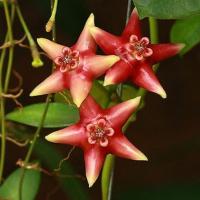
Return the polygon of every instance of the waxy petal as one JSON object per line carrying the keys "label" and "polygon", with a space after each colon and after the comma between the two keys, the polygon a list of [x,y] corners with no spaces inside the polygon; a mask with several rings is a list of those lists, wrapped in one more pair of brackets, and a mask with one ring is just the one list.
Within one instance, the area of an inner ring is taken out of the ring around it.
{"label": "waxy petal", "polygon": [[85,64],[89,69],[89,70],[95,77],[100,76],[105,73],[106,69],[107,70],[120,59],[118,56],[112,55],[107,56],[95,55],[96,56],[89,57],[86,62]]}
{"label": "waxy petal", "polygon": [[96,48],[96,44],[93,38],[90,33],[90,28],[93,27],[94,27],[94,16],[92,13],[87,20],[83,30],[80,35],[78,40],[74,46],[74,49],[77,49],[79,51],[85,51],[89,50],[90,51],[95,52]]}
{"label": "waxy petal", "polygon": [[66,88],[68,88],[68,83],[66,75],[65,75],[58,70],[56,70],[56,71],[37,86],[36,86],[30,94],[30,96],[35,96],[47,94],[59,92],[65,89]]}
{"label": "waxy petal", "polygon": [[136,9],[136,7],[132,12],[132,13],[126,26],[122,34],[122,37],[124,37],[128,39],[131,35],[135,35],[139,38],[141,38],[141,30],[140,26],[141,27],[139,18],[138,13]]}
{"label": "waxy petal", "polygon": [[93,37],[97,43],[102,49],[106,54],[115,54],[115,50],[121,46],[123,44],[120,38],[120,37],[115,36],[97,27],[94,27],[90,29],[90,31]]}
{"label": "waxy petal", "polygon": [[44,38],[38,38],[37,41],[40,47],[46,52],[50,59],[51,58],[53,60],[59,56],[63,55],[62,54],[63,49],[65,46],[59,44]]}
{"label": "waxy petal", "polygon": [[84,138],[85,139],[84,131],[85,131],[83,127],[77,125],[73,125],[73,126],[68,127],[54,132],[46,136],[45,139],[51,142],[55,143],[68,144],[78,146],[80,146],[81,142]]}
{"label": "waxy petal", "polygon": [[79,111],[80,109],[80,118],[83,119],[92,119],[98,116],[101,112],[101,108],[96,102],[93,97],[89,95],[84,101],[81,105]]}
{"label": "waxy petal", "polygon": [[126,101],[123,102],[106,110],[106,114],[108,115],[107,119],[111,122],[112,126],[113,127],[117,127],[121,128],[122,126],[127,120],[130,116],[136,109],[138,106],[140,102],[141,97],[136,97],[136,98]]}
{"label": "waxy petal", "polygon": [[151,61],[152,59],[152,63],[156,63],[173,56],[180,52],[180,50],[186,45],[182,44],[173,44],[167,43],[169,44],[151,44],[150,47],[153,51],[153,53],[150,59]]}
{"label": "waxy petal", "polygon": [[159,94],[162,98],[166,98],[167,96],[164,90],[160,84],[153,71],[151,67],[148,63],[143,62],[133,67],[132,80],[135,84],[148,90],[149,91]]}
{"label": "waxy petal", "polygon": [[91,89],[92,85],[92,81],[87,78],[86,76],[79,74],[72,76],[71,80],[70,81],[70,89],[71,95],[73,99],[73,102],[78,106],[76,107],[80,107],[81,104],[85,99],[88,95]]}
{"label": "waxy petal", "polygon": [[105,76],[104,82],[104,86],[110,85],[112,84],[116,84],[124,81],[127,80],[127,79],[130,75],[132,71],[132,67],[131,65],[127,63],[122,60],[121,60],[115,64],[114,65],[113,67],[108,70]]}
{"label": "waxy petal", "polygon": [[110,153],[111,153],[120,157],[121,157],[134,160],[141,160],[146,161],[148,160],[146,156],[132,144],[128,141],[126,137],[121,134],[117,137],[113,137],[109,144],[109,149]]}
{"label": "waxy petal", "polygon": [[104,162],[105,156],[102,152],[99,146],[95,146],[94,148],[91,148],[85,151],[84,153],[85,165],[86,171],[86,175],[88,182],[90,188],[93,184],[94,184],[100,173],[102,166]]}

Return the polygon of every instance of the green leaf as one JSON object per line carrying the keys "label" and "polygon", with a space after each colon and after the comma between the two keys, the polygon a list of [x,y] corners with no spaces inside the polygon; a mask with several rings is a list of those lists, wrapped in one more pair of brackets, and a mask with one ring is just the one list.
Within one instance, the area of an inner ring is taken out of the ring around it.
{"label": "green leaf", "polygon": [[109,96],[109,92],[104,88],[106,87],[102,87],[104,86],[98,82],[100,81],[94,81],[93,84],[91,91],[91,94],[100,105],[104,108],[106,108],[108,106],[110,98]]}
{"label": "green leaf", "polygon": [[181,55],[185,54],[187,52],[197,44],[200,42],[200,15],[196,16],[193,16],[187,19],[181,20],[177,20],[173,26],[171,30],[171,36],[170,34],[171,40],[172,42],[177,43],[183,43],[186,45],[184,49],[181,51]]}
{"label": "green leaf", "polygon": [[122,100],[124,101],[134,98],[138,96],[138,89],[137,89],[133,86],[123,84],[122,93]]}
{"label": "green leaf", "polygon": [[158,19],[179,19],[191,16],[192,15],[200,14],[200,1],[198,0],[133,0],[134,3],[137,8],[140,18],[151,17],[149,16],[154,17]]}
{"label": "green leaf", "polygon": [[[74,106],[61,103],[50,103],[43,127],[48,128],[52,128],[63,127],[71,125],[75,123],[79,120],[79,114],[78,109]],[[21,110],[17,110],[7,114],[6,117],[7,120],[10,120],[24,124],[36,127],[38,127],[41,121],[42,115],[45,107],[45,103],[41,103],[37,104],[33,104],[25,107]]]}
{"label": "green leaf", "polygon": [[[21,168],[16,170],[8,177],[0,188],[0,199],[19,200],[19,184],[21,175],[23,168],[22,170]],[[35,170],[26,170],[25,173],[24,180],[22,188],[22,200],[34,200],[36,195],[39,188],[40,182],[40,172]]]}
{"label": "green leaf", "polygon": [[[58,176],[56,177],[67,197],[71,200],[87,200],[89,199],[88,188],[87,182],[85,182],[81,179],[76,177],[73,177],[77,174],[72,167],[70,163],[70,161],[66,161],[64,162],[63,162],[61,171],[59,171],[60,174],[72,176],[68,178],[69,177],[64,178]],[[35,146],[34,151],[37,156],[42,164],[44,163],[48,168],[51,172],[52,171],[58,167],[59,163],[66,155],[62,155],[59,151],[56,150],[52,144],[46,141],[39,139],[38,139]],[[51,159],[50,157],[46,155],[51,155]]]}

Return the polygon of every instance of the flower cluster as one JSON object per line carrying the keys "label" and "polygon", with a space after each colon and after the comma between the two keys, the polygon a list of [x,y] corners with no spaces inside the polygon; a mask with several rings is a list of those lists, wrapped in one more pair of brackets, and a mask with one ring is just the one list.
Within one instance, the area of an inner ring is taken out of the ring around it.
{"label": "flower cluster", "polygon": [[[123,82],[129,79],[137,85],[160,95],[165,98],[166,94],[155,75],[152,69],[152,65],[160,61],[177,54],[183,46],[182,44],[151,44],[147,37],[142,37],[140,23],[136,9],[134,9],[126,26],[121,36],[113,35],[99,28],[95,27],[93,14],[90,15],[80,36],[76,43],[71,47],[64,46],[43,38],[38,39],[38,43],[42,49],[46,52],[50,59],[54,61],[56,67],[55,71],[32,91],[31,96],[60,92],[65,89],[69,89],[74,103],[79,107],[80,113],[80,119],[78,123],[61,130],[52,133],[46,136],[46,140],[56,143],[69,144],[77,146],[83,149],[85,162],[86,175],[90,188],[98,177],[105,159],[106,155],[110,153],[122,157],[134,160],[142,160],[146,161],[147,157],[132,144],[127,139],[121,131],[124,124],[139,105],[140,97],[126,101],[107,109],[102,109],[89,94],[93,80],[104,74],[105,74],[104,85],[114,84]],[[97,43],[106,55],[95,55]]]}

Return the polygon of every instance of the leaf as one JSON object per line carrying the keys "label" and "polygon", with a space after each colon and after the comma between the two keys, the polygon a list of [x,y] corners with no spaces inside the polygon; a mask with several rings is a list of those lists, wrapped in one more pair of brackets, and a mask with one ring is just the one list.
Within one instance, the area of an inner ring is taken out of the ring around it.
{"label": "leaf", "polygon": [[[52,128],[63,127],[71,125],[75,123],[79,120],[79,114],[78,110],[75,106],[71,105],[67,105],[62,103],[50,103],[49,106],[48,110],[44,123],[43,127],[48,128]],[[45,103],[41,103],[37,104],[33,104],[25,107],[21,110],[17,110],[7,114],[5,119],[36,127],[38,127],[41,121],[42,115],[45,107]]]}
{"label": "leaf", "polygon": [[138,11],[140,18],[151,17],[149,16],[154,17],[158,19],[179,19],[191,16],[191,15],[195,15],[200,14],[200,1],[198,0],[133,0],[134,3]]}
{"label": "leaf", "polygon": [[99,81],[94,81],[93,84],[91,91],[91,94],[100,105],[104,108],[106,108],[108,105],[110,99],[109,94],[109,93],[102,84],[99,83]]}
{"label": "leaf", "polygon": [[[19,200],[19,184],[21,176],[22,170],[21,168],[16,170],[8,177],[0,188],[0,199]],[[26,170],[25,172],[23,185],[22,188],[22,200],[34,200],[36,195],[39,188],[41,176],[40,178],[40,172],[35,170]]]}
{"label": "leaf", "polygon": [[122,93],[122,100],[124,101],[134,98],[138,96],[138,89],[137,89],[133,86],[123,84]]}
{"label": "leaf", "polygon": [[[63,190],[67,196],[70,200],[88,200],[89,198],[88,189],[85,182],[82,181],[82,179],[75,177],[76,173],[73,169],[69,161],[64,161],[66,162],[63,162],[61,171],[59,171],[60,174],[65,175],[71,175],[71,177],[65,177],[67,178],[60,177],[58,176],[57,178]],[[40,162],[46,164],[44,165],[48,167],[48,169],[52,171],[58,167],[59,163],[66,155],[64,156],[58,151],[56,150],[52,144],[43,140],[39,139],[38,139],[35,146],[34,151],[37,156],[40,160]],[[46,155],[51,155],[51,159],[50,157]]]}
{"label": "leaf", "polygon": [[187,52],[197,44],[200,42],[200,15],[196,16],[193,16],[187,19],[181,20],[177,20],[172,27],[170,37],[171,37],[171,41],[175,43],[183,43],[186,45],[184,49],[181,51],[181,55],[185,54]]}

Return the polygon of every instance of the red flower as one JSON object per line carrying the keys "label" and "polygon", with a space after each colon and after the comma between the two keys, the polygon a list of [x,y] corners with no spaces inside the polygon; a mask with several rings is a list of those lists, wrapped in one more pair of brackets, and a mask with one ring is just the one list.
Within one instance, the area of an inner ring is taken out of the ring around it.
{"label": "red flower", "polygon": [[113,54],[118,55],[121,59],[111,68],[107,72],[105,78],[104,85],[114,84],[122,82],[130,78],[132,82],[133,82],[139,86],[144,88],[152,92],[158,93],[164,98],[166,98],[166,94],[155,75],[152,69],[152,65],[160,61],[172,56],[176,54],[183,48],[184,44],[150,44],[149,39],[141,36],[141,30],[139,18],[136,9],[134,9],[128,22],[121,36],[116,36],[109,33],[101,29],[93,26],[90,30],[92,35],[97,43],[102,49],[106,54]]}
{"label": "red flower", "polygon": [[134,160],[147,160],[146,156],[130,143],[121,131],[123,125],[138,105],[140,101],[140,97],[126,101],[110,108],[103,110],[94,100],[90,95],[85,100],[80,107],[80,121],[76,124],[72,126],[66,128],[52,133],[46,137],[47,140],[56,143],[69,144],[78,146],[83,149],[84,153],[85,164],[86,170],[86,176],[90,187],[92,186],[98,177],[102,167],[106,154],[112,153],[118,156]]}
{"label": "red flower", "polygon": [[112,66],[115,62],[119,60],[119,57],[112,55],[107,56],[95,55],[96,48],[96,44],[89,31],[90,28],[94,26],[94,17],[92,13],[87,21],[83,30],[77,42],[71,48],[58,44],[46,39],[42,38],[38,39],[38,43],[41,47],[55,63],[57,67],[53,74],[46,79],[35,88],[30,95],[33,96],[46,94],[51,93],[55,93],[69,88],[74,102],[79,108],[80,105],[87,96],[91,88],[93,80],[98,77],[105,73],[106,70]]}

